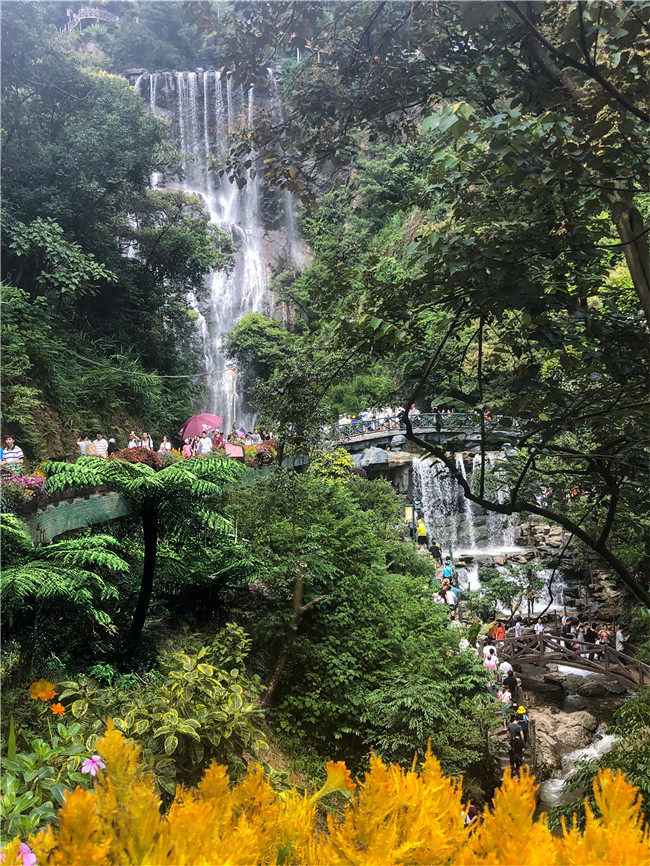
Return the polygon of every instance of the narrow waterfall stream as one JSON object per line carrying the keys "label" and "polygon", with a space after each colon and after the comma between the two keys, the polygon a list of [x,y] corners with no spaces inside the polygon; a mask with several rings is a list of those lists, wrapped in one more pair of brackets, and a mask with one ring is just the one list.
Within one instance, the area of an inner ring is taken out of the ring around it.
{"label": "narrow waterfall stream", "polygon": [[579,796],[579,791],[569,794],[566,790],[566,782],[576,770],[578,762],[582,760],[596,761],[611,750],[617,739],[614,734],[599,733],[592,743],[585,747],[569,753],[562,759],[562,769],[553,777],[542,782],[540,788],[540,806],[545,812],[555,807],[564,805]]}
{"label": "narrow waterfall stream", "polygon": [[[232,86],[232,76],[222,70],[158,73],[140,76],[135,86],[154,114],[170,122],[172,137],[181,152],[184,178],[178,187],[203,199],[212,223],[230,236],[236,249],[233,269],[229,273],[214,270],[207,278],[208,293],[205,299],[188,298],[197,314],[205,371],[223,371],[206,377],[207,403],[203,408],[225,418],[224,429],[229,430],[233,423],[246,429],[252,429],[255,417],[246,403],[239,384],[233,396],[233,375],[222,347],[223,336],[231,331],[245,313],[256,311],[267,313],[272,312],[272,300],[267,289],[274,267],[303,267],[305,263],[304,247],[298,233],[293,197],[288,193],[264,191],[258,174],[240,189],[225,176],[209,169],[212,157],[219,166],[225,163],[229,145],[229,135],[239,126],[254,126],[257,107],[263,105],[277,115],[281,108],[274,75],[269,71],[269,88],[263,93]],[[265,205],[273,211],[273,218],[265,219]],[[153,183],[160,183],[160,178],[152,178]]]}

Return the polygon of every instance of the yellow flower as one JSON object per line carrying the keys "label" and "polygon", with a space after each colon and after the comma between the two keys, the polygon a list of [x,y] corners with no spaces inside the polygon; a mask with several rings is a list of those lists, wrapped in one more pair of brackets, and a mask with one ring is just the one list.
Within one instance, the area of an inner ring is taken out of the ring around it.
{"label": "yellow flower", "polygon": [[48,701],[55,697],[55,685],[46,680],[41,678],[39,681],[32,683],[29,687],[30,695],[31,699],[39,699],[43,701]]}
{"label": "yellow flower", "polygon": [[338,762],[328,761],[326,765],[327,776],[327,780],[323,787],[312,796],[311,801],[312,803],[335,791],[350,790],[354,789],[354,784],[351,779],[350,772],[346,767],[344,762]]}

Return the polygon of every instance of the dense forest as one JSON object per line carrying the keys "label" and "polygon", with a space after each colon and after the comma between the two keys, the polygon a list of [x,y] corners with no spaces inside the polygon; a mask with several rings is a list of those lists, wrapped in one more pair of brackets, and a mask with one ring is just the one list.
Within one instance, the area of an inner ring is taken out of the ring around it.
{"label": "dense forest", "polygon": [[[433,862],[439,831],[450,849],[435,862],[569,862],[567,850],[584,843],[584,862],[605,862],[607,855],[589,848],[591,822],[619,820],[620,848],[641,863],[647,840],[650,698],[642,676],[605,716],[615,741],[605,756],[580,764],[549,822],[576,813],[576,829],[533,822],[531,780],[507,770],[502,685],[483,660],[480,643],[494,643],[500,616],[513,636],[516,620],[532,635],[534,608],[562,568],[579,584],[575,602],[563,600],[575,624],[608,603],[613,627],[626,628],[636,664],[650,661],[648,2],[78,2],[5,3],[2,18],[2,433],[23,450],[20,467],[2,462],[2,840],[25,862],[191,862],[189,800],[176,786],[197,788],[194,814],[211,826],[216,862],[365,862],[349,852],[367,849],[369,862]],[[404,506],[425,495],[390,482],[393,475],[365,470],[337,420],[398,406],[402,446],[388,443],[388,458],[438,466],[463,503],[429,519],[488,520],[558,533],[557,550],[536,550],[521,530],[520,558],[477,562],[478,590],[457,576],[473,562],[451,549],[438,558],[404,520]],[[206,340],[237,370],[241,400],[260,429],[274,437],[230,460],[220,444],[204,456],[183,455],[175,432],[195,412],[227,412],[212,404]],[[214,217],[221,189],[255,195],[245,217],[257,225],[267,282],[263,305],[240,307],[234,329],[217,334],[205,311],[215,284],[240,290],[243,236]],[[67,498],[116,493],[126,516],[56,535],[41,545],[30,524],[36,509],[63,509]],[[492,820],[530,824],[529,846],[490,859]],[[552,775],[539,756],[545,747],[542,703],[519,679],[512,709],[539,700],[539,746],[526,742],[532,769]],[[443,787],[457,814],[428,826],[420,799]],[[424,434],[417,417],[471,419],[451,437]],[[76,447],[82,436],[100,431],[118,441],[106,460]],[[173,450],[125,449],[135,430],[173,438]],[[213,760],[226,767],[221,795],[233,819],[208,815],[211,791],[221,791]],[[383,800],[398,828],[378,853],[374,844],[387,829],[376,811]],[[475,836],[463,829],[469,800],[487,810]],[[167,822],[133,845],[129,821]],[[355,823],[354,809],[377,786],[365,813],[374,831]],[[292,259],[269,252],[280,240],[301,245]],[[494,439],[492,418],[509,429],[511,448]],[[228,121],[218,147],[208,142],[221,112]],[[446,567],[462,599],[445,601]],[[92,791],[93,830],[81,816]],[[353,775],[368,774],[348,805]],[[214,195],[200,193],[191,184],[197,173]],[[634,806],[628,783],[640,787],[644,803]],[[249,803],[251,828],[235,824]],[[188,153],[191,130],[204,150]]]}

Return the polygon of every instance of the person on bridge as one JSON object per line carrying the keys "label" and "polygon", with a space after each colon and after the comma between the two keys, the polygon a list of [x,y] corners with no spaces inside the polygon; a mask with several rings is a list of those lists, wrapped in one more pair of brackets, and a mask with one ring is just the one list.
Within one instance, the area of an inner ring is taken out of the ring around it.
{"label": "person on bridge", "polygon": [[562,626],[562,646],[571,646],[572,641],[575,637],[572,627],[572,620],[568,616]]}
{"label": "person on bridge", "polygon": [[[538,617],[537,621],[534,627],[535,634],[540,638],[544,633],[544,626],[540,617]],[[539,648],[541,644],[541,640],[537,642],[537,647]]]}
{"label": "person on bridge", "polygon": [[620,652],[624,652],[625,648],[625,644],[628,640],[630,636],[624,636],[623,630],[621,626],[619,625],[616,630],[615,639],[615,647],[616,651]]}
{"label": "person on bridge", "polygon": [[587,658],[592,661],[596,659],[595,646],[598,636],[593,623],[590,623],[585,630],[585,641],[588,651]]}
{"label": "person on bridge", "polygon": [[522,638],[523,634],[523,629],[521,621],[518,619],[515,624],[514,631],[514,635],[516,639]]}
{"label": "person on bridge", "polygon": [[504,625],[501,621],[497,621],[496,636],[497,644],[502,646],[505,639],[506,633]]}

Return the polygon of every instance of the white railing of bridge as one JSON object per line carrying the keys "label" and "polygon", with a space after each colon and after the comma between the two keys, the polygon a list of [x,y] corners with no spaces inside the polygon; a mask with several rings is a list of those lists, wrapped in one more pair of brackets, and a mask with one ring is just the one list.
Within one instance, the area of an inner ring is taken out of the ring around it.
{"label": "white railing of bridge", "polygon": [[[475,413],[421,413],[410,418],[413,431],[431,431],[465,434],[478,432],[481,428],[480,420]],[[399,418],[386,416],[364,420],[353,420],[350,424],[331,428],[335,438],[345,441],[357,438],[363,438],[376,433],[401,433],[407,428]],[[507,416],[497,416],[484,422],[484,430],[490,434],[498,433],[515,435],[521,432],[517,421]]]}
{"label": "white railing of bridge", "polygon": [[103,9],[94,7],[83,7],[76,12],[68,11],[68,19],[67,30],[70,31],[76,27],[82,20],[92,19],[106,21],[117,25],[121,19],[117,16]]}

